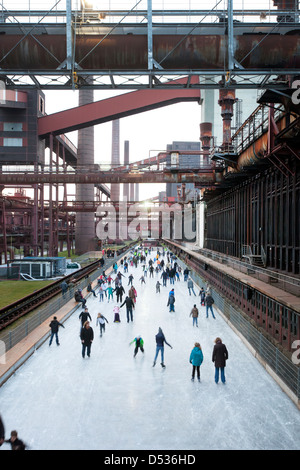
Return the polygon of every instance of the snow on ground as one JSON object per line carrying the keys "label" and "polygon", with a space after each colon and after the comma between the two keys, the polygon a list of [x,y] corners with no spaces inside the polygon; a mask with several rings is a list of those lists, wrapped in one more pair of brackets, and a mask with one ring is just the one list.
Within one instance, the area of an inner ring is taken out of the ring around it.
{"label": "snow on ground", "polygon": [[[14,428],[32,450],[77,449],[133,450],[272,449],[300,449],[300,414],[296,407],[279,387],[217,312],[215,321],[211,316],[206,320],[205,308],[200,306],[199,297],[189,296],[187,286],[182,277],[174,286],[176,295],[175,312],[169,313],[167,302],[170,285],[161,288],[160,294],[155,291],[156,276],[146,279],[146,285],[139,282],[142,270],[140,266],[128,270],[133,274],[138,296],[133,322],[127,323],[125,305],[121,310],[121,324],[113,323],[113,307],[117,301],[99,303],[99,298],[89,297],[87,302],[95,335],[90,358],[83,359],[81,355],[79,308],[65,323],[65,329],[59,329],[60,346],[44,344],[0,389],[1,412],[6,428],[6,439]],[[214,383],[214,367],[211,358],[214,340],[217,336],[221,337],[229,352],[226,370],[226,385]],[[201,382],[192,382],[189,356],[195,341],[200,341],[205,359],[201,368]],[[163,330],[167,340],[174,348],[165,347],[165,370],[160,365],[160,360],[152,367],[155,350],[155,336],[160,326]],[[145,343],[145,354],[139,353],[133,358],[134,345],[128,345],[137,335],[141,335]],[[100,338],[96,320],[99,311],[109,320],[104,336]],[[199,327],[193,327],[190,312],[195,302],[200,310]],[[127,273],[123,283],[127,293]],[[0,450],[10,447],[5,443]]]}

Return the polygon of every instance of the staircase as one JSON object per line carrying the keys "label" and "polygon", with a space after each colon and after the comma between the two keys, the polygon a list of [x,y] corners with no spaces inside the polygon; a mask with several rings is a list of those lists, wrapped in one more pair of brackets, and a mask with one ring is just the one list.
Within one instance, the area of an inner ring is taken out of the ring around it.
{"label": "staircase", "polygon": [[247,245],[243,245],[242,248],[242,260],[244,259],[245,260],[250,264],[257,267],[266,267],[266,255],[264,250],[262,246],[261,247],[261,254],[253,254],[252,251],[251,247]]}

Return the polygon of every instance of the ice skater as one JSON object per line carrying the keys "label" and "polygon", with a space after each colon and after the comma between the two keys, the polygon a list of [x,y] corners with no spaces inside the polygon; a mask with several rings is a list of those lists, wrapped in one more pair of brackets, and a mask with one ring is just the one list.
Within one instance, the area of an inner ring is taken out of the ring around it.
{"label": "ice skater", "polygon": [[143,283],[146,284],[144,276],[142,275],[139,280],[141,281],[141,286]]}
{"label": "ice skater", "polygon": [[131,300],[135,301],[133,302],[136,303],[137,293],[137,292],[134,286],[132,286],[128,292],[129,297],[133,299]]}
{"label": "ice skater", "polygon": [[193,319],[193,326],[199,327],[198,326],[198,320],[199,312],[197,306],[196,308],[196,304],[194,304],[194,306],[191,311],[190,313],[190,317],[191,315]]}
{"label": "ice skater", "polygon": [[155,338],[156,340],[156,352],[153,364],[153,368],[155,366],[156,362],[159,352],[161,353],[161,365],[164,369],[165,368],[164,359],[164,343],[166,343],[172,350],[172,346],[167,342],[163,332],[160,326],[157,334]]}
{"label": "ice skater", "polygon": [[88,311],[88,308],[87,307],[80,313],[79,318],[81,321],[81,327],[83,327],[85,322],[89,319],[91,322],[92,320],[92,319]]}
{"label": "ice skater", "polygon": [[214,300],[211,294],[207,294],[209,295],[206,295],[206,318],[208,318],[208,310],[210,310],[213,318],[215,319],[214,311],[213,310],[212,306],[214,302]]}
{"label": "ice skater", "polygon": [[12,432],[11,430],[11,435],[10,439],[6,440],[5,441],[5,442],[10,444],[12,450],[26,450],[26,446],[22,440],[18,438],[18,434],[17,431],[13,430]]}
{"label": "ice skater", "polygon": [[200,300],[201,305],[205,306],[205,292],[203,287],[201,287],[199,292]]}
{"label": "ice skater", "polygon": [[189,278],[187,282],[187,286],[189,291],[189,295],[191,295],[191,290],[193,293],[195,297],[196,295],[196,294],[194,290],[194,284],[191,278]]}
{"label": "ice skater", "polygon": [[175,305],[174,307],[175,301],[175,296],[174,289],[172,289],[172,290],[169,294],[167,306],[169,306],[169,312],[174,312],[175,310]]}
{"label": "ice skater", "polygon": [[102,302],[104,299],[104,293],[102,285],[100,285],[99,290],[99,302]]}
{"label": "ice skater", "polygon": [[215,344],[213,349],[212,360],[214,362],[215,366],[215,380],[216,384],[218,383],[219,379],[219,374],[221,371],[221,380],[224,385],[226,381],[225,376],[225,372],[226,360],[228,360],[228,351],[225,344],[223,344],[221,338],[217,337],[215,340]]}
{"label": "ice skater", "polygon": [[51,329],[51,334],[49,344],[49,346],[51,346],[54,335],[55,336],[57,345],[60,345],[58,337],[58,331],[60,326],[64,328],[64,325],[58,322],[56,315],[55,317],[54,315],[53,319],[49,325],[49,326]]}
{"label": "ice skater", "polygon": [[144,354],[144,342],[141,336],[136,336],[138,337],[134,338],[135,339],[128,344],[130,345],[135,342],[134,358],[137,354],[139,348]]}
{"label": "ice skater", "polygon": [[113,309],[114,317],[114,323],[119,323],[121,322],[120,317],[120,308],[119,306],[115,306]]}
{"label": "ice skater", "polygon": [[156,283],[156,293],[160,293],[160,288],[161,284],[158,280]]}
{"label": "ice skater", "polygon": [[108,304],[111,297],[112,301],[113,299],[113,292],[116,290],[114,289],[110,286],[107,287],[108,299]]}
{"label": "ice skater", "polygon": [[91,351],[91,346],[94,338],[94,334],[93,330],[90,325],[89,321],[85,321],[83,328],[81,330],[80,339],[81,337],[82,347],[82,357],[85,358],[85,353],[87,353],[87,356],[90,357]]}
{"label": "ice skater", "polygon": [[100,337],[102,337],[102,332],[105,332],[105,322],[108,323],[109,323],[105,316],[100,313],[98,313],[96,324],[96,327],[99,323],[100,329]]}
{"label": "ice skater", "polygon": [[127,322],[128,324],[130,320],[133,321],[133,310],[135,307],[134,301],[133,301],[131,297],[127,296],[126,297],[125,301],[121,304],[120,308],[126,305],[126,312],[127,318]]}
{"label": "ice skater", "polygon": [[197,341],[194,345],[194,347],[191,352],[189,360],[193,367],[192,372],[192,376],[191,380],[194,381],[195,375],[196,370],[197,372],[197,378],[200,383],[200,367],[203,361],[203,355],[202,350],[200,345]]}
{"label": "ice skater", "polygon": [[124,295],[125,293],[125,292],[124,288],[122,284],[119,284],[115,289],[116,294],[117,298],[117,302],[122,302],[123,293]]}
{"label": "ice skater", "polygon": [[1,414],[0,417],[0,448],[4,442],[5,438],[5,428],[3,420]]}

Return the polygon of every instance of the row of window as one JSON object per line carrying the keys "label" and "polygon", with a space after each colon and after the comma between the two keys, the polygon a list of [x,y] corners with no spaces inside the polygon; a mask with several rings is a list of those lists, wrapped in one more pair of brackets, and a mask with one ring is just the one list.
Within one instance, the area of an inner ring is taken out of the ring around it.
{"label": "row of window", "polygon": [[[26,129],[24,129],[24,123],[20,122],[3,122],[1,127],[4,132],[21,132]],[[23,138],[21,137],[3,137],[3,139],[0,139],[0,144],[1,146],[18,147],[22,147],[23,145]]]}

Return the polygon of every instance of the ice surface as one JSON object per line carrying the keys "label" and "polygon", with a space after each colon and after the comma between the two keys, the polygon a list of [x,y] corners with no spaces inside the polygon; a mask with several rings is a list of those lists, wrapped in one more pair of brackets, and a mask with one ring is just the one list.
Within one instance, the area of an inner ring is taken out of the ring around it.
{"label": "ice surface", "polygon": [[[77,449],[136,450],[257,449],[300,449],[300,414],[297,408],[254,357],[218,313],[215,321],[211,316],[206,320],[204,307],[199,307],[199,297],[189,296],[186,281],[175,282],[176,301],[174,314],[168,311],[167,300],[170,285],[161,288],[161,294],[155,291],[156,275],[141,286],[139,280],[142,270],[139,266],[128,270],[133,273],[138,296],[133,323],[127,323],[125,305],[121,310],[121,324],[114,323],[112,310],[117,301],[100,303],[98,298],[90,296],[87,302],[95,335],[90,358],[83,359],[81,355],[79,308],[65,323],[65,329],[59,329],[60,346],[44,344],[0,389],[1,412],[6,428],[6,439],[14,428],[32,450]],[[214,366],[210,358],[216,336],[221,337],[229,352],[226,370],[226,385],[214,383]],[[200,342],[204,355],[204,361],[201,367],[201,382],[191,382],[191,368],[189,356],[196,340]],[[161,368],[160,361],[152,368],[155,351],[155,336],[160,326],[173,349],[165,346],[165,369]],[[141,335],[145,343],[145,354],[139,353],[133,359],[134,345],[128,346],[136,335]],[[99,311],[109,319],[104,336],[100,338],[96,320]],[[193,327],[189,314],[195,302],[200,309],[199,328]],[[127,277],[122,282],[127,291]],[[10,449],[5,443],[0,450]]]}

